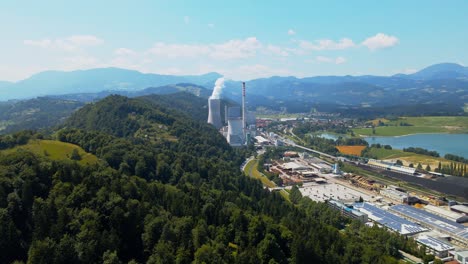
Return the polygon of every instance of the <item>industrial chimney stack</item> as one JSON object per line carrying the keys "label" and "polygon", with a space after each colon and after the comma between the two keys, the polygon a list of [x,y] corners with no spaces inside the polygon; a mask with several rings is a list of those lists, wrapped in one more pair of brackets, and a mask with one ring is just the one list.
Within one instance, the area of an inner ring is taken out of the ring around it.
{"label": "industrial chimney stack", "polygon": [[245,82],[243,82],[242,95],[242,122],[244,137],[245,139],[246,129],[246,114],[245,101],[246,93]]}

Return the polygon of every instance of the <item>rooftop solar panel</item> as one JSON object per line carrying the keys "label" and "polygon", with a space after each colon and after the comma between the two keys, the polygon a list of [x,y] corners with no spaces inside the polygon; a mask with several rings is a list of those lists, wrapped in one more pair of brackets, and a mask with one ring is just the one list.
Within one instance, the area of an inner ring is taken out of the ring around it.
{"label": "rooftop solar panel", "polygon": [[412,222],[391,213],[368,203],[356,203],[354,206],[356,209],[362,212],[367,213],[369,218],[376,222],[385,226],[395,231],[405,235],[408,234],[413,234],[425,231],[427,231],[427,229],[420,226]]}
{"label": "rooftop solar panel", "polygon": [[390,210],[411,219],[416,219],[423,224],[432,228],[438,230],[445,232],[449,234],[458,236],[464,239],[468,239],[468,229],[464,226],[460,224],[423,210],[415,208],[411,206],[405,205],[395,205],[390,208]]}

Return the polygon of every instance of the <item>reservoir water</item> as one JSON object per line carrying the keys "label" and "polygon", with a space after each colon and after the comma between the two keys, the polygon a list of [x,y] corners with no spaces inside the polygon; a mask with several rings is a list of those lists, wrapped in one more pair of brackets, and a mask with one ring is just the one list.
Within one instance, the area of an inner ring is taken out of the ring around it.
{"label": "reservoir water", "polygon": [[[468,158],[468,134],[414,134],[412,135],[393,137],[365,137],[364,139],[370,144],[375,144],[379,143],[383,145],[390,145],[396,149],[401,149],[409,147],[418,147],[430,150],[436,150],[442,157],[448,153]],[[319,136],[326,138],[337,139],[336,135],[324,133]]]}

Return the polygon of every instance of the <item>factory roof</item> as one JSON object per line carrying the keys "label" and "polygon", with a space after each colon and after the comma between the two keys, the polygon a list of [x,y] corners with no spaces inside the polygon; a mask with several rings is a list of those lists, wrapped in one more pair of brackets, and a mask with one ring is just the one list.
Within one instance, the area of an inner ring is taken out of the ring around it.
{"label": "factory roof", "polygon": [[289,163],[284,163],[283,166],[285,169],[299,170],[302,169],[307,169],[307,167],[301,164],[299,164],[295,162],[287,162]]}
{"label": "factory roof", "polygon": [[464,205],[454,205],[450,207],[452,208],[450,209],[453,209],[459,211],[463,213],[468,214],[468,206]]}
{"label": "factory roof", "polygon": [[354,206],[356,209],[367,214],[369,218],[376,222],[404,235],[409,234],[414,234],[426,231],[428,230],[412,222],[391,213],[369,203],[356,203]]}
{"label": "factory roof", "polygon": [[464,226],[453,221],[444,218],[429,212],[406,205],[397,205],[390,207],[391,211],[395,212],[411,219],[416,219],[427,226],[446,233],[457,236],[463,239],[468,240],[468,229]]}
{"label": "factory roof", "polygon": [[364,216],[367,214],[357,210],[355,210],[346,206],[346,205],[339,201],[333,200],[334,199],[328,201],[328,202],[333,204],[343,210],[350,212],[356,216],[361,217],[359,216]]}
{"label": "factory roof", "polygon": [[394,165],[390,163],[377,160],[372,160],[372,159],[368,161],[368,165],[370,165],[380,167],[388,170],[400,172],[405,173],[413,174],[416,172],[416,168],[405,167],[405,166]]}
{"label": "factory roof", "polygon": [[261,136],[256,136],[255,138],[259,143],[263,143],[268,142],[268,140]]}
{"label": "factory roof", "polygon": [[462,218],[464,215],[451,211],[447,210],[443,208],[431,205],[426,205],[423,209],[427,211],[441,216],[449,219],[450,220],[455,221],[458,219]]}
{"label": "factory roof", "polygon": [[417,241],[432,249],[439,252],[451,250],[455,250],[454,249],[453,245],[449,244],[449,243],[430,236],[423,235],[418,238]]}
{"label": "factory roof", "polygon": [[407,198],[408,196],[408,194],[394,189],[388,188],[384,189],[381,189],[380,192],[382,194],[392,195],[397,196],[401,198]]}

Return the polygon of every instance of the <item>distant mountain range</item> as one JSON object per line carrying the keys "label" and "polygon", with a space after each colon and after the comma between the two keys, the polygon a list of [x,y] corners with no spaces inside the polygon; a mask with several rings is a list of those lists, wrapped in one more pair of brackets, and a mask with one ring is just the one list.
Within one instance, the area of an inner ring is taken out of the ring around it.
{"label": "distant mountain range", "polygon": [[[372,106],[424,104],[438,104],[442,103],[455,104],[461,106],[468,101],[468,68],[457,64],[445,63],[431,66],[413,74],[399,74],[387,77],[383,76],[322,76],[302,78],[290,77],[273,77],[254,80],[247,82],[247,92],[254,95],[262,96],[277,103],[290,101],[299,102],[309,102],[349,105]],[[239,99],[241,82],[226,82],[225,94]]]}
{"label": "distant mountain range", "polygon": [[[363,107],[423,104],[448,104],[460,107],[468,101],[468,68],[454,63],[443,63],[430,66],[413,74],[398,74],[391,76],[322,76],[302,78],[276,76],[268,78],[255,79],[247,82],[247,90],[248,100],[252,107],[261,105],[290,108],[293,103],[303,105],[308,108],[311,103],[331,104],[347,106],[359,106]],[[37,74],[27,79],[14,83],[0,82],[0,100],[31,98],[46,95],[81,101],[92,101],[110,94],[119,94],[127,96],[140,96],[154,93],[163,94],[185,91],[204,97],[209,96],[215,80],[222,76],[217,73],[211,73],[193,76],[181,76],[150,74],[144,74],[136,71],[114,68],[106,68],[66,72],[50,71]],[[241,81],[226,81],[223,93],[225,97],[240,102],[241,88]]]}
{"label": "distant mountain range", "polygon": [[217,73],[208,73],[203,75],[187,76],[160,75],[158,74],[145,74],[137,71],[115,68],[97,68],[99,69],[81,70],[68,72],[56,71],[48,71],[39,73],[34,75],[29,78],[13,83],[0,83],[0,100],[19,99],[31,98],[39,96],[84,93],[98,93],[104,91],[114,90],[119,91],[135,91],[142,90],[149,87],[156,87],[181,83],[188,83],[205,86],[211,86],[217,78],[222,76]]}

